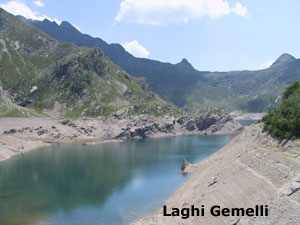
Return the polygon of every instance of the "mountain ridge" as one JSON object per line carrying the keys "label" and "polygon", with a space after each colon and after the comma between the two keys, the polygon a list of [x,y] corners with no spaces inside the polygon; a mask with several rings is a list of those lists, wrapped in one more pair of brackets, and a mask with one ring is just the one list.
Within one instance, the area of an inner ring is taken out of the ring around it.
{"label": "mountain ridge", "polygon": [[[196,112],[208,111],[215,108],[221,108],[228,111],[241,110],[251,112],[265,112],[276,108],[280,102],[282,93],[285,87],[294,81],[300,79],[300,61],[292,56],[286,53],[282,55],[268,68],[261,70],[252,71],[246,70],[222,72],[198,71],[185,59],[176,64],[167,63],[156,60],[135,57],[129,53],[119,44],[108,44],[100,38],[94,38],[89,35],[82,33],[73,27],[74,33],[66,32],[66,29],[54,22],[49,26],[49,21],[36,21],[24,19],[27,23],[40,29],[49,35],[61,41],[74,43],[79,46],[96,47],[100,47],[109,58],[116,64],[130,74],[136,77],[145,77],[148,81],[152,90],[164,99],[173,103],[187,111]],[[72,26],[69,22],[67,26]]]}
{"label": "mountain ridge", "polygon": [[[18,18],[10,14],[4,10],[0,8],[0,86],[12,103],[23,108],[29,108],[40,113],[51,112],[55,111],[58,115],[71,117],[86,116],[107,116],[119,110],[126,110],[128,115],[144,113],[158,116],[177,111],[176,107],[162,100],[148,89],[145,79],[137,78],[132,76],[114,64],[109,59],[100,48],[77,47],[74,43],[65,43],[58,41],[36,28],[28,25]],[[4,100],[2,93],[0,104]],[[2,109],[0,106],[0,116]]]}

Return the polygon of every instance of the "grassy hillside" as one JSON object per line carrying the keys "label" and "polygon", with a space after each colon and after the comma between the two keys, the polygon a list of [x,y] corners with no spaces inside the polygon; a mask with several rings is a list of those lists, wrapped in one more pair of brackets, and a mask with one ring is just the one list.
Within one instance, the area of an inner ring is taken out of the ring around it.
{"label": "grassy hillside", "polygon": [[74,43],[79,46],[100,47],[111,60],[129,73],[136,77],[146,77],[153,91],[160,95],[164,99],[172,102],[178,106],[183,107],[188,111],[197,112],[207,111],[214,108],[221,108],[228,111],[235,110],[242,110],[252,112],[266,112],[270,109],[278,107],[281,101],[281,94],[286,87],[294,81],[300,79],[300,60],[293,57],[287,54],[283,54],[274,64],[271,68],[255,71],[212,72],[202,71],[197,71],[185,60],[177,64],[164,63],[153,60],[135,57],[130,54],[119,44],[108,44],[100,38],[94,38],[88,35],[81,33],[70,24],[64,21],[60,26],[47,20],[41,21],[24,20],[28,23],[33,25],[42,30],[51,36],[61,41]]}
{"label": "grassy hillside", "polygon": [[[256,71],[246,71],[220,72],[210,73],[205,75],[207,80],[207,83],[199,82],[190,88],[186,100],[186,107],[189,109],[203,109],[211,107],[221,107],[230,110],[236,109],[251,112],[266,112],[269,110],[273,110],[280,105],[282,98],[282,93],[287,86],[296,80],[300,80],[300,60],[293,57],[287,54],[283,54],[270,68]],[[289,59],[282,62],[285,57]]]}
{"label": "grassy hillside", "polygon": [[60,41],[74,43],[78,46],[96,47],[100,47],[109,58],[116,64],[130,74],[136,77],[145,77],[149,83],[152,90],[166,100],[172,102],[181,107],[185,105],[185,96],[187,89],[196,82],[202,79],[204,73],[196,70],[185,60],[175,65],[168,63],[164,63],[154,60],[142,58],[137,58],[128,53],[120,44],[109,44],[99,38],[94,38],[88,35],[81,33],[68,22],[63,22],[59,25],[46,19],[42,21],[27,20],[21,17],[25,21],[29,24],[34,26]]}
{"label": "grassy hillside", "polygon": [[[159,115],[177,113],[179,112],[175,107],[161,100],[149,90],[144,79],[133,77],[112,63],[104,54],[101,49],[97,48],[78,47],[70,43],[62,43],[54,39],[37,29],[26,24],[18,18],[0,8],[0,85],[5,92],[7,97],[13,104],[42,113],[43,112],[48,112],[66,116],[76,117],[82,115],[90,115],[94,116],[110,114],[124,108],[144,108],[143,113]],[[142,113],[137,110],[130,110],[134,113]],[[3,106],[0,111],[6,110]]]}
{"label": "grassy hillside", "polygon": [[284,91],[282,105],[273,112],[271,112],[262,119],[265,124],[265,129],[273,135],[280,138],[285,139],[291,139],[300,138],[300,81],[295,81]]}

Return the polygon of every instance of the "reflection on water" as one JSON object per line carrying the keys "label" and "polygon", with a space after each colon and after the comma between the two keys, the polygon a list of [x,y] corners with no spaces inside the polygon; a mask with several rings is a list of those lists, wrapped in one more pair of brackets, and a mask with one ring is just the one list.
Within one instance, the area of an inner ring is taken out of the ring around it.
{"label": "reflection on water", "polygon": [[31,224],[40,225],[62,225],[66,224],[79,225],[106,224],[110,225],[117,224],[127,224],[136,219],[150,214],[159,209],[176,188],[184,182],[187,178],[183,176],[180,171],[181,161],[184,157],[193,163],[207,157],[222,147],[227,143],[228,136],[186,136],[182,137],[173,137],[154,139],[130,140],[120,143],[110,143],[94,146],[86,146],[71,144],[57,145],[33,151],[0,163],[0,224],[11,225]]}

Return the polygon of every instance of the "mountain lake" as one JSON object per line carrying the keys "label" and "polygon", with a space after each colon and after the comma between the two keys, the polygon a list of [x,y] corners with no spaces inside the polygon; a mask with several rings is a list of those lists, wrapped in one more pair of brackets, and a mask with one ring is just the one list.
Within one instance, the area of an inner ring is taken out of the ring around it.
{"label": "mountain lake", "polygon": [[99,145],[59,144],[34,150],[7,160],[0,163],[0,224],[7,225],[92,225],[97,224],[114,225],[127,224],[142,217],[150,215],[159,210],[176,189],[187,180],[189,176],[184,176],[181,172],[181,164],[183,157],[192,163],[198,162],[216,152],[228,143],[229,135],[211,136],[185,136],[145,139],[132,140],[116,143],[107,143]]}

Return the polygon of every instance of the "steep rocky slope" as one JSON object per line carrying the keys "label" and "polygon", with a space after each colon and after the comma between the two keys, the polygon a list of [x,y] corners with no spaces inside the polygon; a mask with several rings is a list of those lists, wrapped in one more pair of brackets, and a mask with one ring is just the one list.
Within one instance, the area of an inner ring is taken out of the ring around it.
{"label": "steep rocky slope", "polygon": [[[189,166],[186,171],[191,173],[189,180],[178,189],[165,204],[170,209],[173,207],[181,208],[193,205],[197,207],[205,206],[206,212],[205,216],[193,217],[186,219],[181,219],[181,217],[163,217],[163,213],[162,209],[152,216],[135,222],[132,224],[156,224],[202,224],[213,225],[217,224],[254,225],[266,224],[287,225],[300,224],[300,141],[281,142],[273,138],[265,132],[263,132],[263,124],[256,124],[246,128],[233,136],[229,144],[218,152],[197,164]],[[209,209],[214,205],[219,205],[223,208],[227,207],[230,208],[234,207],[241,208],[253,207],[256,205],[268,205],[269,209],[269,216],[243,217],[222,216],[216,217],[211,216]]]}
{"label": "steep rocky slope", "polygon": [[[51,114],[69,116],[93,116],[108,115],[115,111],[125,108],[131,109],[132,114],[146,113],[156,115],[163,115],[167,113],[174,114],[177,108],[167,104],[154,95],[149,89],[145,80],[138,78],[134,78],[112,63],[104,54],[101,49],[97,48],[78,47],[73,44],[67,43],[62,43],[50,37],[41,31],[28,25],[18,18],[0,8],[0,85],[3,95],[13,103],[19,106],[33,109],[39,112],[43,112]],[[1,111],[7,110],[2,107]],[[136,105],[138,108],[131,108]]]}
{"label": "steep rocky slope", "polygon": [[197,71],[185,58],[177,64],[164,63],[154,60],[134,57],[130,54],[119,44],[109,44],[99,38],[94,38],[86,34],[81,33],[68,22],[63,22],[59,25],[48,20],[40,21],[27,20],[23,18],[24,21],[42,30],[51,36],[61,41],[74,43],[79,46],[100,47],[111,60],[133,76],[140,77],[146,77],[152,89],[162,97],[189,111],[197,112],[202,111],[208,111],[214,108],[222,108],[229,111],[236,110],[242,110],[250,112],[265,112],[278,106],[281,101],[281,94],[285,87],[294,81],[300,79],[300,60],[288,54],[284,54],[278,58],[274,64],[269,68],[261,70],[253,71],[210,72],[206,71]]}

